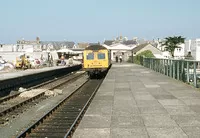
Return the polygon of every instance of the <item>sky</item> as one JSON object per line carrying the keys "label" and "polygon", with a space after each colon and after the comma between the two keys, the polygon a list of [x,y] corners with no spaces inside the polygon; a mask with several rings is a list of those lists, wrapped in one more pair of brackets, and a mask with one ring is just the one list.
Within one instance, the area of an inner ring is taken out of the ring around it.
{"label": "sky", "polygon": [[16,43],[16,41],[23,38],[26,40],[35,40],[37,36],[40,37],[41,41],[63,41],[86,42],[95,42],[113,39],[120,35],[125,36],[131,39],[134,37],[143,38],[149,40],[160,38],[164,38],[169,36],[180,35],[185,37],[188,39],[200,38],[200,17],[199,19],[200,10],[199,6],[200,2],[199,0],[128,0],[0,0],[0,43]]}

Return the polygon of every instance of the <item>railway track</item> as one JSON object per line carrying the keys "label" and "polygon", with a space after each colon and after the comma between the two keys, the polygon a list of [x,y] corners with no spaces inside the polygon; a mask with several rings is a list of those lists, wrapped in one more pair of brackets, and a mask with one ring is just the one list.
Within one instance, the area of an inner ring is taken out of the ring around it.
{"label": "railway track", "polygon": [[45,93],[46,91],[55,89],[59,87],[61,87],[67,83],[74,81],[86,73],[78,73],[80,74],[75,73],[73,74],[64,76],[61,78],[49,81],[38,85],[30,88],[28,89],[29,91],[38,88],[40,92],[35,95],[32,97],[20,97],[20,94],[22,93],[18,93],[9,97],[8,97],[1,99],[0,110],[0,124],[6,124],[12,118],[16,118],[19,114],[24,112],[29,107],[27,106],[32,106],[43,100],[47,98],[49,96],[45,96]]}
{"label": "railway track", "polygon": [[[38,88],[46,87],[48,84],[54,82],[58,79],[62,79],[67,77],[73,74],[68,74],[66,75],[65,75],[61,77],[52,79],[48,81],[46,81],[37,85],[31,87],[19,92],[16,91],[16,93],[12,94],[9,95],[4,97],[0,98],[0,104],[7,101],[12,99],[20,95],[20,93],[26,91]],[[74,73],[76,73],[75,71]]]}
{"label": "railway track", "polygon": [[50,138],[55,138],[64,137],[66,138],[71,137],[78,123],[82,117],[99,87],[104,79],[99,79],[101,80],[89,80],[85,83],[82,85],[69,96],[68,96],[54,107],[53,109],[46,114],[17,137],[18,138],[25,138],[23,137],[32,138],[45,138],[43,137]]}

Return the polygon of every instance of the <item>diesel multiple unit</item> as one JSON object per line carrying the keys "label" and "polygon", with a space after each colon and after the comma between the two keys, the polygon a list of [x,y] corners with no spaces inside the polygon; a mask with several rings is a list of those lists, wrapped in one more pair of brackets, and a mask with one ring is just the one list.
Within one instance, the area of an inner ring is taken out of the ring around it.
{"label": "diesel multiple unit", "polygon": [[93,77],[105,75],[107,71],[111,64],[111,57],[110,50],[103,46],[99,45],[92,45],[86,48],[85,49],[83,53],[83,67],[88,73],[88,74],[91,78]]}

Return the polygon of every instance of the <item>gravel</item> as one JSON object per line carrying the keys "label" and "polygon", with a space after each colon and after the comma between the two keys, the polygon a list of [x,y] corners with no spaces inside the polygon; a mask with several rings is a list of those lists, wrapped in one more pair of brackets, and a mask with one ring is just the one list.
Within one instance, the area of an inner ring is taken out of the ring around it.
{"label": "gravel", "polygon": [[[48,92],[48,93],[52,93],[52,95],[55,95],[56,92],[56,96],[52,96],[34,106],[30,108],[25,112],[21,114],[6,126],[0,126],[0,130],[1,138],[8,138],[15,137],[18,135],[28,127],[31,125],[45,114],[63,99],[68,96],[82,84],[87,80],[87,76],[84,76],[74,82],[66,86],[63,90],[59,90],[59,89],[52,92]],[[34,91],[37,93],[37,90]],[[24,95],[28,96],[25,94],[24,94]],[[32,95],[27,95],[30,96]]]}

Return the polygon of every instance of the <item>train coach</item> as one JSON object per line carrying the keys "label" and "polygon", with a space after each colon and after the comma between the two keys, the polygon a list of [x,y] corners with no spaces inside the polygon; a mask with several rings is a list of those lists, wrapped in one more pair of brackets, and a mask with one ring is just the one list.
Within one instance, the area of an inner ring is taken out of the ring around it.
{"label": "train coach", "polygon": [[85,71],[87,71],[88,74],[90,78],[99,77],[104,76],[109,68],[110,68],[111,64],[111,55],[110,50],[105,47],[101,45],[92,45],[84,49],[83,54],[83,67]]}

